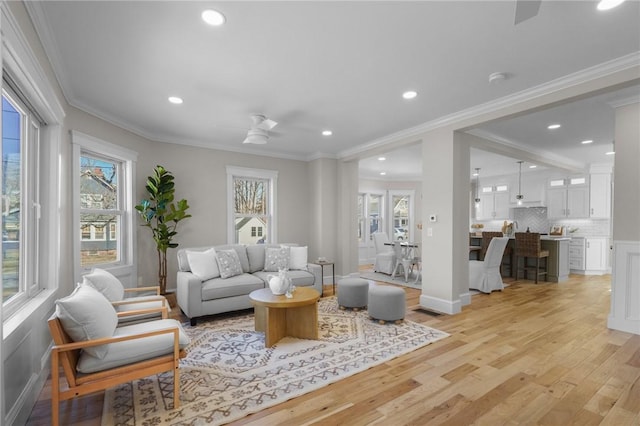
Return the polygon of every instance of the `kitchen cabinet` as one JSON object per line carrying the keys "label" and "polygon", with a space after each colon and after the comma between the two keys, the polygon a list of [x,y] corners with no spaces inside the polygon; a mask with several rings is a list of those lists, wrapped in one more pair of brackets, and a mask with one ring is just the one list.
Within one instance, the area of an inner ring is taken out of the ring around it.
{"label": "kitchen cabinet", "polygon": [[486,220],[509,219],[509,193],[507,185],[497,185],[495,186],[486,186],[482,187],[481,192],[478,196],[480,200],[480,204],[476,210],[476,219],[481,220]]}
{"label": "kitchen cabinet", "polygon": [[585,238],[572,238],[569,245],[569,265],[571,270],[583,271],[585,268]]}
{"label": "kitchen cabinet", "polygon": [[557,179],[553,179],[549,181],[549,185],[547,191],[547,199],[548,217],[551,219],[568,218],[589,218],[589,190],[586,177],[575,177],[577,178]]}
{"label": "kitchen cabinet", "polygon": [[589,237],[583,238],[579,237],[572,239],[569,245],[569,263],[571,271],[579,274],[594,275],[606,273],[608,266],[608,237]]}
{"label": "kitchen cabinet", "polygon": [[611,174],[592,174],[590,177],[590,218],[609,218],[611,214]]}
{"label": "kitchen cabinet", "polygon": [[586,244],[585,249],[585,269],[590,273],[604,273],[607,269],[608,245],[608,239],[604,237],[589,237],[585,239]]}

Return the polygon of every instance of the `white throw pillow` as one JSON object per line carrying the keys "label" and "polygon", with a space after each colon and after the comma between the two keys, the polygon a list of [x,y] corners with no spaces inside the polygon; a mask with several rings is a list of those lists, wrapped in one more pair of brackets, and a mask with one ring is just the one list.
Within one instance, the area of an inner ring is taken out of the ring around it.
{"label": "white throw pillow", "polygon": [[216,251],[216,256],[218,263],[220,271],[220,276],[224,279],[238,275],[241,275],[243,272],[242,268],[238,254],[235,250],[231,249],[232,250],[222,250]]}
{"label": "white throw pillow", "polygon": [[94,268],[91,273],[84,275],[84,283],[87,284],[100,292],[111,302],[120,301],[124,299],[124,287],[118,278],[109,272],[99,268]]}
{"label": "white throw pillow", "polygon": [[294,270],[308,270],[308,265],[307,267],[308,259],[308,246],[302,247],[290,247],[289,269]]}
{"label": "white throw pillow", "polygon": [[191,272],[204,282],[210,279],[220,277],[220,272],[216,256],[215,249],[211,248],[205,251],[186,251],[188,261]]}
{"label": "white throw pillow", "polygon": [[[56,301],[57,315],[65,331],[73,341],[84,341],[108,337],[112,337],[118,323],[117,313],[111,303],[99,291],[88,285],[78,285],[72,294]],[[92,356],[102,359],[106,356],[108,349],[107,344],[83,349]]]}
{"label": "white throw pillow", "polygon": [[285,247],[271,248],[266,248],[265,253],[265,262],[264,271],[275,272],[279,271],[281,269],[285,269],[289,268],[290,252],[290,247],[284,246]]}

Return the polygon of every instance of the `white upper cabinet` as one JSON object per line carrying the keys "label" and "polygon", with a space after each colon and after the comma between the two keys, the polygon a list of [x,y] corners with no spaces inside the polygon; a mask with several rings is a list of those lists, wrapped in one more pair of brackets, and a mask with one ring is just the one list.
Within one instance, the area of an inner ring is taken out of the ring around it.
{"label": "white upper cabinet", "polygon": [[509,219],[509,186],[506,184],[497,184],[495,185],[481,185],[478,196],[480,200],[479,206],[476,209],[476,213],[475,218],[478,220],[486,220]]}
{"label": "white upper cabinet", "polygon": [[611,174],[599,174],[592,174],[590,178],[590,218],[609,218],[611,214]]}
{"label": "white upper cabinet", "polygon": [[585,176],[574,176],[576,177],[564,178],[550,179],[547,188],[547,205],[549,218],[589,218],[589,193],[588,178]]}
{"label": "white upper cabinet", "polygon": [[[545,199],[544,195],[545,193],[546,177],[538,173],[523,173],[520,183],[522,199],[522,206],[543,204]],[[510,204],[514,205],[518,205],[518,199],[516,198],[518,194],[518,177],[517,174],[511,178]]]}

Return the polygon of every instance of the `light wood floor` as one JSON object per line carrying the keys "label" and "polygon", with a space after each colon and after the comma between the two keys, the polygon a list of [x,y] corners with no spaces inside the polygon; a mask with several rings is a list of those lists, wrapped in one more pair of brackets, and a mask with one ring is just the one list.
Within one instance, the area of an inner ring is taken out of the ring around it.
{"label": "light wood floor", "polygon": [[[610,277],[572,275],[569,281],[560,284],[525,281],[512,282],[503,292],[474,295],[461,314],[435,316],[419,309],[419,290],[407,289],[408,319],[448,332],[450,337],[324,388],[239,420],[233,425],[369,425],[521,425],[640,425],[640,336],[606,329],[610,302]],[[61,425],[99,425],[102,408],[102,394],[61,403]],[[29,425],[49,425],[50,407],[48,383],[30,417]]]}

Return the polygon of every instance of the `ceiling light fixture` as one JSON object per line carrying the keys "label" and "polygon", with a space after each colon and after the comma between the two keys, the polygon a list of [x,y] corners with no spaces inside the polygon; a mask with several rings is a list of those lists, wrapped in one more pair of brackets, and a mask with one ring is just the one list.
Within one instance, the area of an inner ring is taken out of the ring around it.
{"label": "ceiling light fixture", "polygon": [[557,129],[561,127],[561,125],[559,124],[552,124],[547,127],[547,128],[551,130]]}
{"label": "ceiling light fixture", "polygon": [[593,140],[585,140],[580,143],[582,144],[589,144],[593,143]]}
{"label": "ceiling light fixture", "polygon": [[323,136],[331,136],[333,134],[331,130],[323,130],[322,133]]}
{"label": "ceiling light fixture", "polygon": [[530,165],[529,168],[532,169],[537,168],[537,165]]}
{"label": "ceiling light fixture", "polygon": [[479,197],[479,174],[480,168],[475,168],[475,171],[474,176],[476,177],[475,194],[475,200],[474,198],[475,203],[475,207],[478,208],[480,207],[480,201],[481,201]]}
{"label": "ceiling light fixture", "polygon": [[522,201],[524,197],[522,194],[521,187],[521,181],[522,165],[523,161],[521,159],[519,162],[518,160],[519,166],[518,185],[518,194],[516,195],[517,203],[518,205],[522,205]]}
{"label": "ceiling light fixture", "polygon": [[377,158],[379,159],[377,160],[381,161],[385,161],[386,159],[386,157],[382,156]]}
{"label": "ceiling light fixture", "polygon": [[168,101],[173,104],[177,104],[175,105],[181,104],[183,103],[183,99],[179,97],[174,96],[170,96],[169,98],[168,96]]}
{"label": "ceiling light fixture", "polygon": [[386,172],[380,172],[381,177],[382,176],[385,176],[386,174]]}
{"label": "ceiling light fixture", "polygon": [[610,152],[606,152],[605,155],[614,155],[615,153],[615,151],[608,151]]}
{"label": "ceiling light fixture", "polygon": [[623,3],[626,0],[602,0],[597,4],[597,9],[601,11],[608,10],[616,7]]}
{"label": "ceiling light fixture", "polygon": [[226,21],[225,16],[221,13],[213,9],[209,9],[202,12],[201,16],[204,22],[212,26],[219,26],[223,25]]}
{"label": "ceiling light fixture", "polygon": [[417,92],[415,91],[407,91],[402,94],[402,96],[403,98],[408,100],[413,99],[417,97]]}

